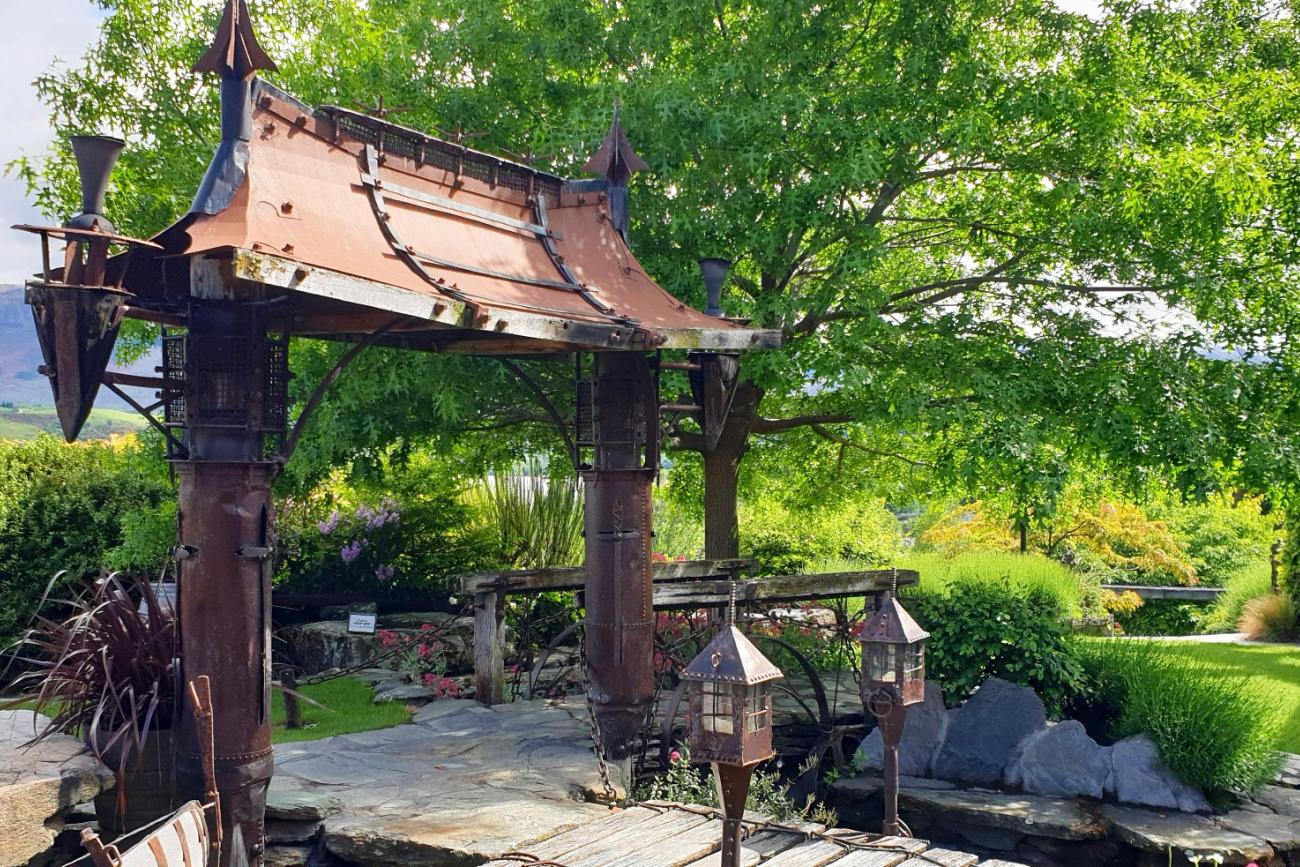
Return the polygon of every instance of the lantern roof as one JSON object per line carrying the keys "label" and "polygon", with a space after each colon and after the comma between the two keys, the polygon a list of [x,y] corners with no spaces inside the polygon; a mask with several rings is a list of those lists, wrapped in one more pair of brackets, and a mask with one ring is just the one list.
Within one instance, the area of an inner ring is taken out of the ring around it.
{"label": "lantern roof", "polygon": [[755,645],[734,625],[728,623],[680,674],[681,680],[723,682],[747,685],[755,685],[785,677],[782,671],[761,653]]}
{"label": "lantern roof", "polygon": [[890,594],[871,618],[867,620],[859,630],[856,637],[859,642],[869,643],[913,644],[927,639],[930,635],[917,624],[894,594]]}

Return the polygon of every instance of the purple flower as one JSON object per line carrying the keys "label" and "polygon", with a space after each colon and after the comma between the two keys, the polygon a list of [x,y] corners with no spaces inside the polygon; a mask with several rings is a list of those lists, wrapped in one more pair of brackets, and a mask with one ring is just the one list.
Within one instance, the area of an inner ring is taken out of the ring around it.
{"label": "purple flower", "polygon": [[358,519],[366,520],[372,518],[375,514],[374,510],[362,503],[356,510],[355,515]]}
{"label": "purple flower", "polygon": [[375,577],[381,582],[386,582],[392,579],[395,573],[395,567],[391,565],[381,565],[375,569]]}
{"label": "purple flower", "polygon": [[344,563],[352,563],[360,556],[361,550],[361,546],[358,541],[354,540],[341,549],[341,558]]}
{"label": "purple flower", "polygon": [[336,529],[339,523],[340,515],[338,511],[334,509],[327,520],[317,523],[318,528],[322,535],[328,535]]}

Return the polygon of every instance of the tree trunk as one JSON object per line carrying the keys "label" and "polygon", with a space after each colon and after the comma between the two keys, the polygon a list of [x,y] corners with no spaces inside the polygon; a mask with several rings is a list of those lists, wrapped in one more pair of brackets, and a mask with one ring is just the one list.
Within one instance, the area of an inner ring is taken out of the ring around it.
{"label": "tree trunk", "polygon": [[740,382],[717,447],[703,451],[705,491],[705,557],[711,559],[726,559],[739,557],[738,511],[737,507],[739,470],[741,461],[747,449],[748,441],[762,395],[761,390],[749,382]]}

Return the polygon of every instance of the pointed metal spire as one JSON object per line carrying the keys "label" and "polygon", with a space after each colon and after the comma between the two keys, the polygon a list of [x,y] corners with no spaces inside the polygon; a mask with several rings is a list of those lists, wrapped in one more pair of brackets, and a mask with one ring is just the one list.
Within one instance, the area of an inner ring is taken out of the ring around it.
{"label": "pointed metal spire", "polygon": [[248,79],[258,70],[276,71],[278,67],[259,45],[252,28],[246,0],[228,0],[213,43],[195,65],[194,72],[215,72],[226,78]]}
{"label": "pointed metal spire", "polygon": [[621,104],[616,100],[611,127],[601,145],[582,169],[587,172],[603,176],[610,186],[625,187],[632,174],[637,171],[643,171],[649,168],[647,163],[635,153],[623,130],[621,123]]}
{"label": "pointed metal spire", "polygon": [[634,172],[648,169],[648,165],[635,152],[623,131],[621,123],[621,105],[616,100],[612,124],[603,142],[584,167],[584,171],[601,175],[605,182],[609,199],[611,223],[627,243],[630,224],[627,183]]}

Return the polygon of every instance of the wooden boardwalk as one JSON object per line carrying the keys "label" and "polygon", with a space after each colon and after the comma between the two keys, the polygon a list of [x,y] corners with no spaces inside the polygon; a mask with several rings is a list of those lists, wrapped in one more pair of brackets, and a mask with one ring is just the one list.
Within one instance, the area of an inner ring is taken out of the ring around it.
{"label": "wooden boardwalk", "polygon": [[[723,823],[717,811],[671,804],[654,803],[630,807],[539,842],[522,851],[507,853],[487,867],[516,867],[533,864],[555,867],[716,867]],[[930,846],[923,840],[899,837],[884,837],[807,823],[785,824],[754,822],[742,847],[743,864],[770,867],[927,867],[1023,867],[1007,861],[982,860],[971,854]]]}

